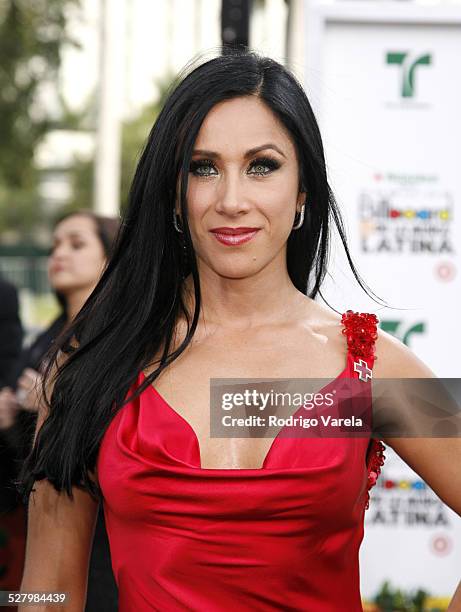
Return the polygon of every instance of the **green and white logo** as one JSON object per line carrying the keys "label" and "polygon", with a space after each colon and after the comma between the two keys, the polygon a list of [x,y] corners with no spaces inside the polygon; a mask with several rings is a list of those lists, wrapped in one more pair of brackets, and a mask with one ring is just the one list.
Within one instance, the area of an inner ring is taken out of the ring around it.
{"label": "green and white logo", "polygon": [[386,63],[389,65],[396,65],[401,66],[401,97],[406,98],[412,98],[415,94],[415,85],[416,71],[419,66],[427,66],[432,64],[432,57],[430,54],[426,54],[415,57],[415,55],[408,52],[388,52],[386,58]]}
{"label": "green and white logo", "polygon": [[410,327],[406,327],[407,324],[400,320],[381,320],[379,327],[402,341],[405,345],[410,346],[410,337],[414,334],[422,334],[426,333],[426,325],[423,321],[412,325]]}

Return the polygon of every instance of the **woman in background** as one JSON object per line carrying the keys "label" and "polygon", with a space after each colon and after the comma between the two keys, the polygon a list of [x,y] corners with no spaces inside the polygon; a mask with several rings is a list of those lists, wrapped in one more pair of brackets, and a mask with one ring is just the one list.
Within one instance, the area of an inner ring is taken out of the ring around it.
{"label": "woman in background", "polygon": [[[114,218],[100,216],[88,210],[81,210],[62,216],[55,226],[53,234],[53,243],[48,261],[49,282],[61,306],[61,311],[48,328],[38,336],[28,348],[24,349],[17,364],[15,389],[7,386],[0,393],[0,412],[11,451],[19,465],[28,453],[33,437],[39,405],[39,389],[42,376],[41,371],[47,366],[44,357],[57,337],[72,321],[95,287],[109,259],[119,228],[119,221]],[[98,515],[90,568],[88,593],[86,611],[114,611],[117,607],[117,594],[112,572],[102,509]],[[14,491],[11,485],[10,494]]]}

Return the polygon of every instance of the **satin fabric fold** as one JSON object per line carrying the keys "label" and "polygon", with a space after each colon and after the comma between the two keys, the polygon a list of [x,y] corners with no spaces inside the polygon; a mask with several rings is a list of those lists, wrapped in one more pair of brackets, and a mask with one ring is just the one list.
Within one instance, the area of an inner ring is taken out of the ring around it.
{"label": "satin fabric fold", "polygon": [[[105,433],[98,456],[98,470],[115,579],[119,589],[119,612],[170,611],[191,610],[195,612],[298,610],[313,612],[361,611],[358,553],[363,536],[363,521],[367,496],[367,438],[275,438],[261,469],[201,469],[198,441],[191,426],[152,387],[148,387],[139,397],[127,404],[116,414]],[[334,387],[343,377],[355,377],[352,354],[348,353],[346,369],[330,384]],[[142,383],[144,375],[140,372],[134,386]]]}

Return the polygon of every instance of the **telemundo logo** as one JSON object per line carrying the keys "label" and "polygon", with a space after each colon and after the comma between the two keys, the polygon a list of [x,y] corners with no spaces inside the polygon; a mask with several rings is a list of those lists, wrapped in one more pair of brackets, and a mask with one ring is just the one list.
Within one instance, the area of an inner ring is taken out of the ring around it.
{"label": "telemundo logo", "polygon": [[416,83],[415,85],[417,69],[422,66],[428,66],[432,64],[432,55],[427,53],[417,56],[408,52],[394,51],[386,53],[386,61],[387,65],[396,65],[401,67],[401,79],[400,94],[402,98],[413,98],[415,94]]}

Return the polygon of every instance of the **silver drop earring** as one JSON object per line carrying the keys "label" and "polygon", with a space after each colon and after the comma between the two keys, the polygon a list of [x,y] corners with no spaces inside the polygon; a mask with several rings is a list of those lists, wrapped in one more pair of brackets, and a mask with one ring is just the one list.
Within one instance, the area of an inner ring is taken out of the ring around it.
{"label": "silver drop earring", "polygon": [[294,225],[293,224],[292,230],[296,230],[303,226],[304,219],[305,207],[305,203],[304,203],[301,208],[299,221]]}
{"label": "silver drop earring", "polygon": [[186,275],[185,273],[187,266],[188,262],[188,258],[187,247],[184,236],[182,236],[182,241],[183,245],[182,252],[182,280],[186,279]]}
{"label": "silver drop earring", "polygon": [[176,231],[180,233],[183,233],[183,230],[178,226],[177,221],[177,215],[174,207],[173,209],[173,224],[175,228]]}
{"label": "silver drop earring", "polygon": [[[185,273],[188,261],[187,245],[183,234],[181,238],[182,246],[182,278],[183,282],[186,276]],[[177,233],[184,234],[183,230],[178,225],[178,219],[179,215],[176,214],[175,208],[173,208],[173,224]]]}

